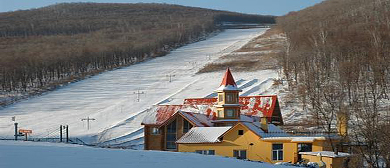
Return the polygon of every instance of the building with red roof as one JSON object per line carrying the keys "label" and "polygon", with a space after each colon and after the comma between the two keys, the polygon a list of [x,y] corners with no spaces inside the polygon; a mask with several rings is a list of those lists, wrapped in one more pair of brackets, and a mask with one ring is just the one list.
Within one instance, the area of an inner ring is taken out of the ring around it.
{"label": "building with red roof", "polygon": [[[229,68],[228,68],[219,87],[214,91],[218,93],[217,98],[189,98],[184,100],[183,104],[179,105],[157,105],[150,109],[147,114],[142,123],[145,127],[144,131],[145,137],[145,149],[152,150],[176,150],[175,140],[179,139],[183,135],[190,129],[193,127],[214,127],[231,126],[240,121],[259,121],[260,117],[265,117],[269,122],[275,125],[282,125],[283,121],[277,97],[276,95],[264,96],[239,96],[240,89],[237,85]],[[170,132],[177,132],[174,134],[170,134]],[[173,126],[171,121],[175,121]]]}
{"label": "building with red roof", "polygon": [[[333,142],[337,142],[337,137],[333,137],[320,135],[308,136],[296,136],[290,135],[280,129],[277,125],[283,125],[283,121],[279,105],[278,99],[276,95],[264,96],[239,96],[240,89],[237,85],[229,69],[228,68],[220,85],[215,91],[217,94],[217,98],[189,98],[184,100],[183,104],[179,105],[157,105],[150,109],[147,114],[142,123],[144,126],[144,146],[146,150],[161,150],[185,152],[192,152],[209,155],[217,155],[272,163],[281,162],[287,162],[294,163],[303,161],[302,158],[307,158],[306,161],[316,161],[310,156],[305,156],[315,152],[327,152],[330,148],[329,140],[331,137]],[[344,161],[349,156],[345,155],[340,160],[328,159],[327,165],[332,165]]]}

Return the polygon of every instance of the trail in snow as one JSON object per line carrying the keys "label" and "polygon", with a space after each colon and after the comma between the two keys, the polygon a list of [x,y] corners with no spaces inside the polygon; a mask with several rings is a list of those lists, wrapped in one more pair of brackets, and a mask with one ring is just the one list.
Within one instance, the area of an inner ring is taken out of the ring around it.
{"label": "trail in snow", "polygon": [[[253,38],[263,33],[267,29],[239,29],[235,30],[227,30],[209,39],[182,47],[163,57],[156,58],[142,63],[119,69],[102,73],[85,80],[71,84],[60,89],[15,104],[0,110],[0,138],[13,138],[13,123],[10,118],[14,115],[21,128],[34,130],[31,137],[59,136],[51,133],[61,125],[69,125],[70,137],[78,137],[89,143],[117,141],[124,143],[133,141],[141,144],[143,136],[141,122],[144,116],[144,110],[149,108],[153,105],[161,102],[173,104],[181,104],[184,98],[193,97],[203,97],[212,94],[213,90],[218,86],[223,74],[215,73],[195,75],[199,68],[210,62],[217,60],[221,56],[238,49]],[[273,71],[261,71],[267,76],[262,76],[257,73],[234,74],[237,80],[249,81],[255,79],[261,81],[278,75]],[[87,117],[97,119],[90,122],[91,129],[87,130],[87,124],[80,119]],[[145,93],[140,95],[140,102],[136,101],[137,97],[134,93],[138,90]],[[168,75],[174,75],[172,82],[168,82]],[[257,91],[251,91],[254,95]]]}

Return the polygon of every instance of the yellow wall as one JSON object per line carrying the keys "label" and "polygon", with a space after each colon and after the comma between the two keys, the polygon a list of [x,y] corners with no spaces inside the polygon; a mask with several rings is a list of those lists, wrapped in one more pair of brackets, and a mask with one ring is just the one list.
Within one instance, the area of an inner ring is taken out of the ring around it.
{"label": "yellow wall", "polygon": [[[289,140],[265,141],[261,140],[258,136],[241,124],[238,124],[223,137],[223,142],[219,143],[201,144],[178,144],[178,152],[194,152],[197,150],[215,150],[215,154],[222,156],[233,157],[233,150],[246,150],[247,154],[247,159],[255,161],[260,161],[272,163],[281,162],[290,162],[294,163],[297,162],[297,154],[298,142],[290,142]],[[272,161],[272,144],[277,144],[283,143],[283,161]],[[312,145],[312,151],[321,151],[323,143],[320,141],[315,141]],[[238,135],[238,130],[244,130],[244,135]],[[249,144],[253,143],[253,145]]]}

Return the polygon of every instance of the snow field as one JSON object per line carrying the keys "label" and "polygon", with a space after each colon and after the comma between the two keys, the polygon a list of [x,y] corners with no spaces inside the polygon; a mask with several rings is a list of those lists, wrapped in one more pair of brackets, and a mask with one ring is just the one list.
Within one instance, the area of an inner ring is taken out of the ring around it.
{"label": "snow field", "polygon": [[27,167],[32,168],[53,167],[60,168],[105,168],[109,167],[118,168],[130,167],[147,168],[163,167],[178,168],[209,168],[213,167],[236,168],[242,167],[249,168],[288,168],[288,166],[279,166],[263,163],[244,161],[236,159],[217,156],[209,156],[192,153],[179,153],[173,152],[151,151],[129,150],[109,149],[95,148],[77,145],[53,143],[23,142],[5,141],[0,141],[0,168],[23,168]]}
{"label": "snow field", "polygon": [[[97,143],[108,144],[142,144],[143,132],[141,122],[144,116],[144,111],[153,105],[161,103],[181,104],[184,98],[195,97],[203,97],[213,93],[214,89],[218,87],[224,72],[218,73],[195,75],[199,68],[210,62],[217,60],[220,56],[238,49],[253,38],[263,33],[267,29],[238,29],[236,30],[227,30],[206,40],[185,46],[173,51],[168,55],[124,68],[106,72],[66,86],[38,97],[34,97],[7,107],[0,110],[0,138],[13,138],[13,123],[10,117],[15,116],[20,128],[33,130],[32,138],[57,137],[59,125],[69,125],[70,136],[80,138],[87,143],[93,144]],[[86,121],[82,122],[81,119],[88,117],[96,119],[90,122],[90,128],[88,131]],[[145,93],[139,95],[140,101],[137,101],[137,91]],[[172,82],[168,81],[167,75],[173,75]],[[233,72],[237,81],[242,77]],[[246,81],[251,80],[254,75],[248,75]]]}

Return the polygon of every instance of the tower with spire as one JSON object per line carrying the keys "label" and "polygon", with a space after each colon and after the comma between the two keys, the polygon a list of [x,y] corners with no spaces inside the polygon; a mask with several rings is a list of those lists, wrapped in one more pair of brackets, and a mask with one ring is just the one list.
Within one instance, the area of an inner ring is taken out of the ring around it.
{"label": "tower with spire", "polygon": [[234,119],[238,120],[240,117],[240,115],[239,92],[243,91],[241,90],[237,87],[237,86],[229,68],[227,68],[223,79],[219,87],[216,91],[218,94],[217,101],[217,105],[215,105],[216,112],[217,116],[218,119],[222,121],[228,119]]}

